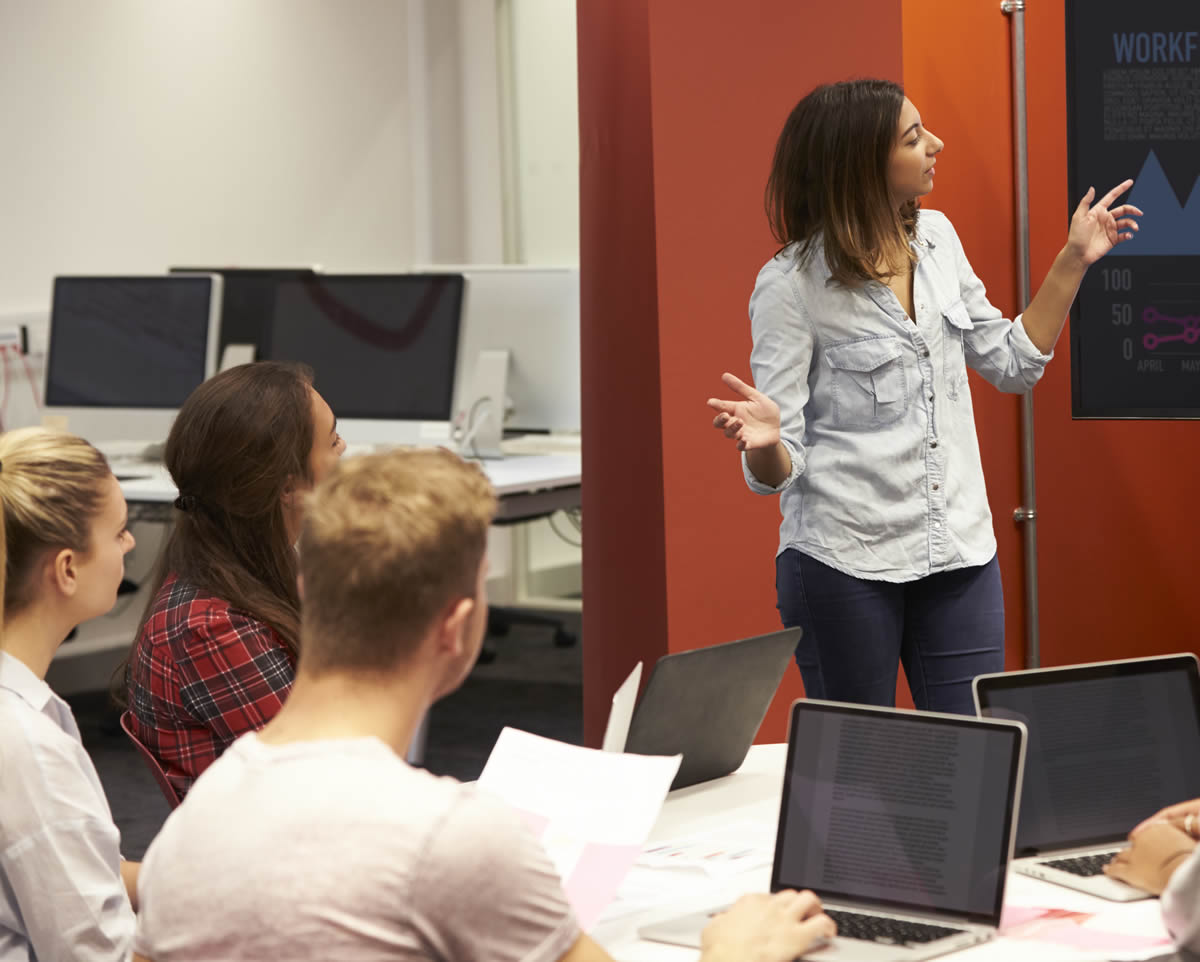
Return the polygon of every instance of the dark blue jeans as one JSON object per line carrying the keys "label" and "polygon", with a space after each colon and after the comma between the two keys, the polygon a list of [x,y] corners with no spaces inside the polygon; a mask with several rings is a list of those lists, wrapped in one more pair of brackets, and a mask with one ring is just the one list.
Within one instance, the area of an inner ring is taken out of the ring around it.
{"label": "dark blue jeans", "polygon": [[860,579],[841,573],[792,548],[777,557],[777,597],[783,626],[804,628],[795,656],[808,697],[883,706],[894,706],[898,667],[902,664],[917,709],[974,715],[971,682],[975,675],[1004,670],[1004,614],[1001,579],[996,557],[984,565],[930,575],[915,581],[900,584]]}

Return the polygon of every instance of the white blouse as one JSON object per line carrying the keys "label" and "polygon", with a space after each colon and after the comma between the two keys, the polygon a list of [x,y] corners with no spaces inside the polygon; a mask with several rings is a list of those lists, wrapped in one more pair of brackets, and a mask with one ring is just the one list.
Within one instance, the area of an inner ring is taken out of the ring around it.
{"label": "white blouse", "polygon": [[0,650],[0,962],[93,962],[130,959],[136,920],[120,874],[119,836],[93,763],[84,748],[70,707],[20,660]]}

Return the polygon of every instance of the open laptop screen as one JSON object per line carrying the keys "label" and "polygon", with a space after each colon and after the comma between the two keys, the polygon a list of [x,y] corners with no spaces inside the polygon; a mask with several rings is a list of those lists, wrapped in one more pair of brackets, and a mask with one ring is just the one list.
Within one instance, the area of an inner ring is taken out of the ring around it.
{"label": "open laptop screen", "polygon": [[1026,770],[1016,844],[1017,855],[1110,842],[1125,836],[1134,825],[1166,805],[1200,796],[1200,680],[1194,655],[1173,656],[983,676],[975,681],[979,710],[986,716],[1021,720],[1029,730]]}
{"label": "open laptop screen", "polygon": [[1015,807],[1020,785],[1023,734],[1021,726],[955,716],[921,714],[802,700],[794,704],[771,890],[812,888],[823,900],[849,900],[911,911],[939,912],[969,922],[999,925]]}

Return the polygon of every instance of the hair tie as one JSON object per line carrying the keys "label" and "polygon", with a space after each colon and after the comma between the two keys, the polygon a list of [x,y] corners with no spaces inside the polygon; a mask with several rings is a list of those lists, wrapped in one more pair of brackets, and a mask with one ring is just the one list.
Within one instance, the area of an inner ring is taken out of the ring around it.
{"label": "hair tie", "polygon": [[185,513],[191,513],[198,505],[197,499],[193,496],[184,494],[177,497],[173,503],[175,508]]}

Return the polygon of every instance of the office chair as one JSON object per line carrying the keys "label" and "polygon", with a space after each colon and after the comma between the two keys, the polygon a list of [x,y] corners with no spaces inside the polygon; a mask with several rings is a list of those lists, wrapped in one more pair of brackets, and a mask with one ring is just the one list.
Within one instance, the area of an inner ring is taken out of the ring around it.
{"label": "office chair", "polygon": [[496,659],[497,651],[490,639],[507,635],[514,624],[524,624],[549,627],[554,627],[553,645],[562,648],[573,647],[577,641],[577,637],[566,629],[561,618],[541,614],[524,609],[499,606],[489,606],[488,614],[487,637],[481,651],[479,660],[486,665]]}
{"label": "office chair", "polygon": [[169,781],[165,773],[152,753],[134,734],[131,725],[131,712],[127,709],[121,714],[120,721],[121,727],[143,758],[172,809],[178,806],[181,800],[177,792]]}

